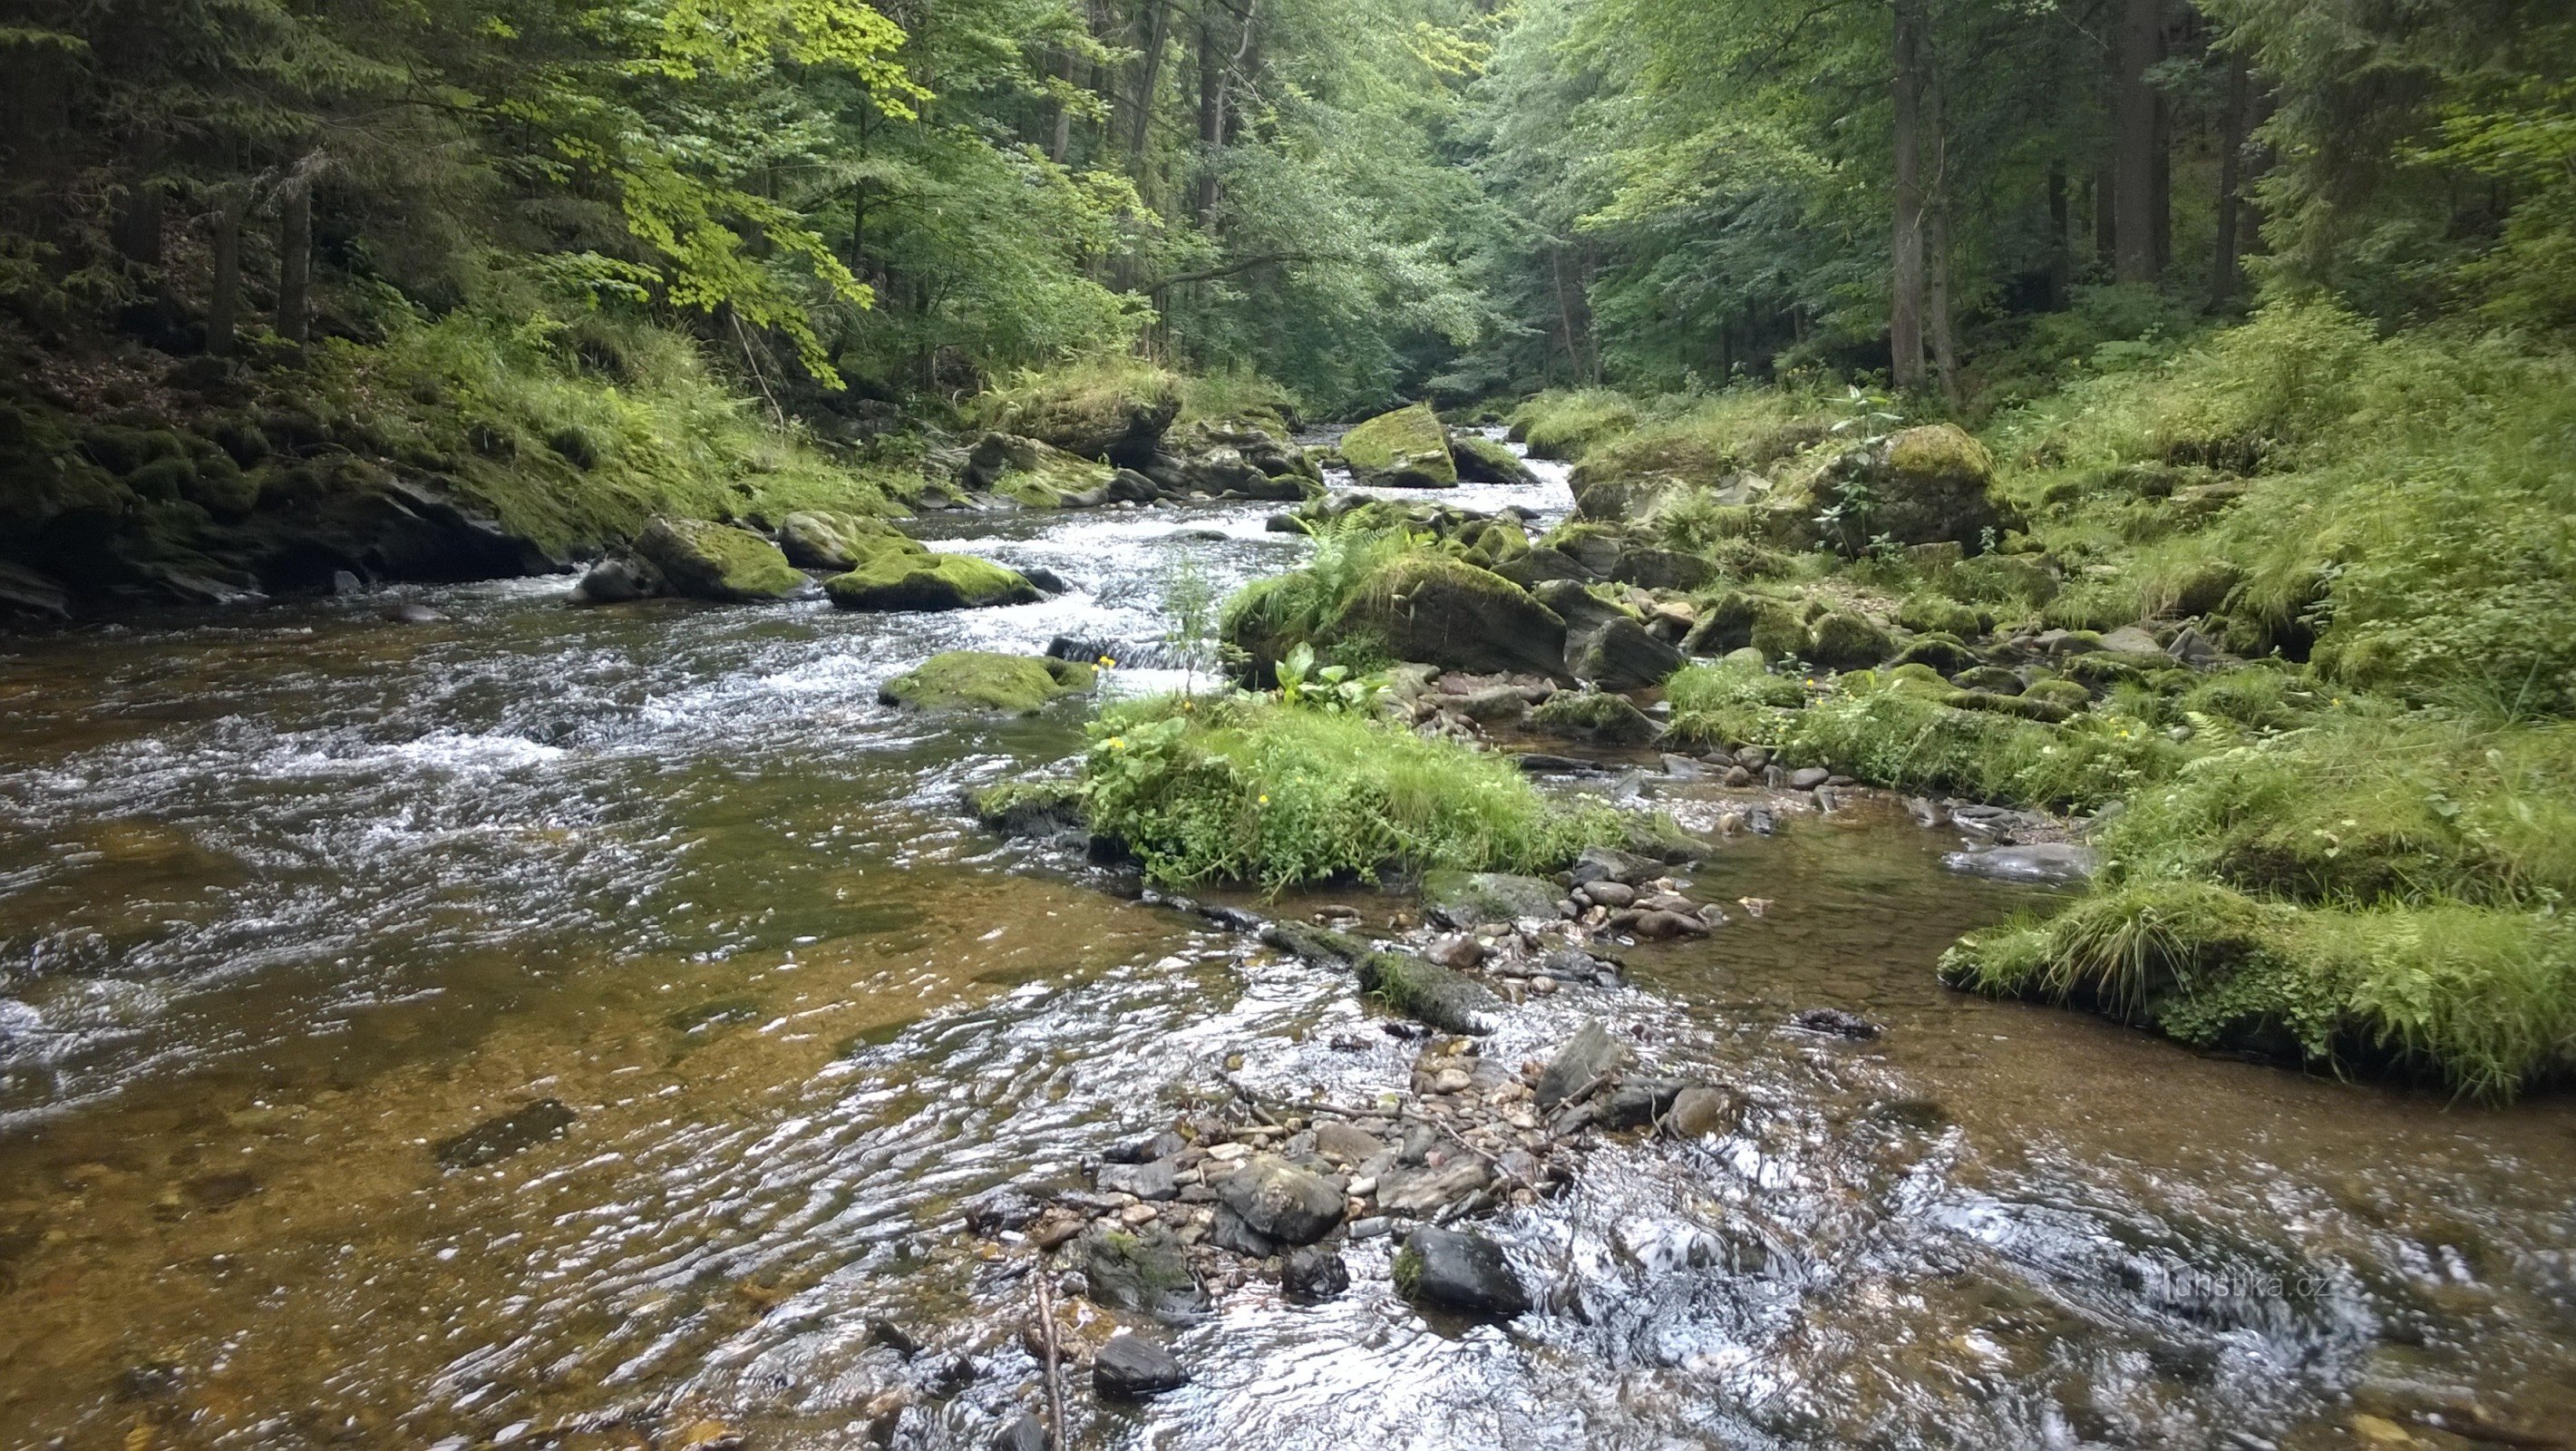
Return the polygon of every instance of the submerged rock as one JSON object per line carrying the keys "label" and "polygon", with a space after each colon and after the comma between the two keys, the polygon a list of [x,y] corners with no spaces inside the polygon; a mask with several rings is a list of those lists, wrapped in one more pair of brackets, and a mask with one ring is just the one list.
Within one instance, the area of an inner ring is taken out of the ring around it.
{"label": "submerged rock", "polygon": [[1097,671],[1089,665],[1046,657],[1013,656],[981,651],[950,651],[936,655],[910,671],[888,680],[879,688],[879,703],[923,709],[985,709],[1031,715],[1053,699],[1091,689]]}
{"label": "submerged rock", "polygon": [[2079,882],[2090,878],[2098,866],[2098,855],[2092,847],[2071,843],[2042,843],[1947,853],[1942,858],[1943,867],[1956,872],[2013,881],[2056,883]]}
{"label": "submerged rock", "polygon": [[506,1115],[496,1116],[434,1146],[433,1155],[438,1163],[450,1169],[479,1167],[497,1162],[541,1143],[561,1137],[576,1120],[575,1112],[557,1098],[544,1098]]}
{"label": "submerged rock", "polygon": [[1460,477],[1448,444],[1447,431],[1427,404],[1418,404],[1373,418],[1351,430],[1341,442],[1341,453],[1357,481],[1371,486],[1441,488],[1454,486]]}
{"label": "submerged rock", "polygon": [[753,602],[786,599],[810,588],[810,579],[790,563],[775,544],[747,530],[701,520],[665,518],[654,521],[635,541],[635,551],[659,570],[671,589],[688,596],[725,602]]}
{"label": "submerged rock", "polygon": [[1395,1260],[1393,1274],[1400,1293],[1448,1309],[1473,1314],[1509,1318],[1528,1311],[1531,1302],[1499,1245],[1481,1234],[1424,1226],[1413,1231]]}
{"label": "submerged rock", "polygon": [[1173,1390],[1187,1384],[1190,1378],[1169,1350],[1160,1341],[1132,1331],[1114,1335],[1096,1354],[1093,1367],[1094,1389],[1101,1395],[1119,1398],[1139,1398]]}
{"label": "submerged rock", "polygon": [[1263,941],[1306,960],[1351,969],[1363,991],[1378,997],[1392,1009],[1439,1029],[1457,1033],[1484,1034],[1493,1028],[1488,1016],[1502,1004],[1486,985],[1421,958],[1407,954],[1376,951],[1358,939],[1341,933],[1289,921],[1275,921],[1260,929]]}
{"label": "submerged rock", "polygon": [[1458,929],[1522,919],[1554,919],[1559,891],[1553,884],[1533,877],[1502,873],[1477,873],[1443,870],[1427,873],[1422,880],[1421,899],[1425,913]]}
{"label": "submerged rock", "polygon": [[1851,1012],[1834,1008],[1815,1008],[1798,1012],[1790,1018],[1791,1025],[1804,1031],[1862,1041],[1876,1039],[1881,1033],[1879,1026]]}
{"label": "submerged rock", "polygon": [[844,609],[882,611],[937,611],[1033,603],[1044,597],[1026,578],[1008,569],[971,556],[926,552],[881,554],[852,571],[826,580],[823,587],[835,606]]}

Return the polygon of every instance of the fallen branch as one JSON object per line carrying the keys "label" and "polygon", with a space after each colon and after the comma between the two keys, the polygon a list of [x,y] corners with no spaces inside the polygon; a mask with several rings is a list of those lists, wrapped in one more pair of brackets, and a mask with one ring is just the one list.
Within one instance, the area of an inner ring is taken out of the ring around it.
{"label": "fallen branch", "polygon": [[1052,1296],[1051,1276],[1042,1256],[1037,1266],[1036,1289],[1044,1363],[1045,1384],[1050,1416],[1051,1442],[1056,1448],[1070,1445],[1067,1432]]}

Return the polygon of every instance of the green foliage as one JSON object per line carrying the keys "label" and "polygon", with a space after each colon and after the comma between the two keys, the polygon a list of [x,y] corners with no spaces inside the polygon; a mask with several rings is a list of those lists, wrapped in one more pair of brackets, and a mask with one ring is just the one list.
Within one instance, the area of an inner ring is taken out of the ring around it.
{"label": "green foliage", "polygon": [[1585,845],[1621,839],[1621,821],[1605,808],[1560,809],[1542,800],[1508,759],[1421,737],[1366,716],[1285,707],[1253,696],[1192,702],[1169,696],[1107,707],[1092,727],[1082,776],[1093,829],[1127,843],[1155,880],[1177,885],[1233,881],[1279,890],[1298,883],[1443,868],[1520,872],[1553,870]]}
{"label": "green foliage", "polygon": [[1280,703],[1286,707],[1311,709],[1331,713],[1374,716],[1384,683],[1364,677],[1354,677],[1348,666],[1330,665],[1318,669],[1313,648],[1301,641],[1277,664],[1275,672]]}
{"label": "green foliage", "polygon": [[1757,705],[1790,709],[1805,704],[1806,692],[1796,680],[1774,674],[1745,662],[1693,662],[1664,682],[1665,698],[1672,704],[1676,717],[1739,705]]}

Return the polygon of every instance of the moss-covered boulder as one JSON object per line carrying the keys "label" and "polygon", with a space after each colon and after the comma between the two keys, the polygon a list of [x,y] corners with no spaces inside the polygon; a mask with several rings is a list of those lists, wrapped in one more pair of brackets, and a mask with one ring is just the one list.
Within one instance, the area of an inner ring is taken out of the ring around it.
{"label": "moss-covered boulder", "polygon": [[951,651],[935,655],[917,667],[884,683],[879,689],[879,703],[922,709],[981,709],[1029,715],[1060,696],[1091,689],[1096,672],[1092,665],[1046,657],[1018,656],[979,651]]}
{"label": "moss-covered boulder", "polygon": [[1561,691],[1542,704],[1530,716],[1530,725],[1535,729],[1603,745],[1643,745],[1655,739],[1661,728],[1623,695],[1593,691]]}
{"label": "moss-covered boulder", "polygon": [[1508,485],[1533,485],[1538,481],[1535,473],[1507,445],[1475,433],[1459,432],[1449,436],[1449,448],[1457,479],[1463,482],[1479,482]]}
{"label": "moss-covered boulder", "polygon": [[1991,615],[1962,602],[1930,594],[1918,594],[1909,597],[1900,604],[1896,612],[1896,622],[1906,629],[1924,634],[1946,634],[1962,641],[1985,632],[1993,624]]}
{"label": "moss-covered boulder", "polygon": [[1338,607],[1325,632],[1336,643],[1373,645],[1391,658],[1475,673],[1529,672],[1565,680],[1566,622],[1509,580],[1449,555],[1418,550],[1402,556],[1374,572]]}
{"label": "moss-covered boulder", "polygon": [[1532,553],[1527,531],[1519,519],[1506,515],[1468,520],[1458,525],[1448,536],[1448,542],[1472,562],[1484,568],[1495,569],[1520,561]]}
{"label": "moss-covered boulder", "polygon": [[801,568],[845,572],[883,551],[924,552],[925,547],[899,532],[887,520],[834,511],[798,511],[779,521],[778,545],[789,562]]}
{"label": "moss-covered boulder", "polygon": [[963,478],[969,485],[1035,508],[1081,507],[1102,502],[1116,471],[1109,465],[1029,437],[994,432],[985,434],[970,454]]}
{"label": "moss-covered boulder", "polygon": [[1489,923],[1556,918],[1560,889],[1552,882],[1517,874],[1442,870],[1425,873],[1419,890],[1424,911],[1438,920],[1461,929]]}
{"label": "moss-covered boulder", "polygon": [[1138,363],[1075,368],[1039,380],[1012,399],[1000,420],[1006,430],[1086,460],[1104,460],[1133,467],[1146,464],[1181,411],[1179,379],[1165,371]]}
{"label": "moss-covered boulder", "polygon": [[1577,678],[1591,681],[1602,689],[1615,691],[1640,690],[1660,683],[1684,665],[1685,657],[1676,647],[1654,636],[1633,620],[1619,617],[1584,637],[1572,653],[1569,668]]}
{"label": "moss-covered boulder", "polygon": [[1845,611],[1830,611],[1811,623],[1806,659],[1837,670],[1859,669],[1875,665],[1892,651],[1893,645],[1886,631],[1862,616]]}
{"label": "moss-covered boulder", "polygon": [[728,602],[752,602],[790,598],[810,587],[810,579],[790,563],[776,544],[747,530],[702,520],[663,517],[651,523],[635,541],[635,552],[654,565],[673,590],[693,597]]}
{"label": "moss-covered boulder", "polygon": [[1907,547],[1949,540],[1968,552],[1977,551],[2008,526],[2009,514],[1993,488],[1993,461],[1983,446],[1955,425],[1943,423],[1902,430],[1872,446],[1858,448],[1836,460],[1819,484],[1822,492],[1838,509],[1827,540],[1848,553],[1859,553],[1883,538]]}
{"label": "moss-covered boulder", "polygon": [[1921,665],[1945,677],[1976,667],[1977,657],[1956,637],[1946,633],[1932,633],[1919,636],[1905,644],[1892,663],[1900,666]]}
{"label": "moss-covered boulder", "polygon": [[1043,597],[1040,591],[1019,573],[971,556],[931,552],[914,553],[884,552],[855,569],[824,581],[824,588],[832,603],[839,608],[869,611],[935,611],[1034,603]]}
{"label": "moss-covered boulder", "polygon": [[1454,486],[1460,477],[1448,444],[1446,429],[1427,404],[1419,404],[1378,416],[1352,429],[1341,442],[1341,454],[1358,482],[1371,486],[1441,488]]}
{"label": "moss-covered boulder", "polygon": [[1363,991],[1385,1003],[1390,1009],[1445,1031],[1480,1035],[1492,1031],[1491,1016],[1503,1003],[1485,984],[1411,954],[1377,951],[1355,937],[1282,918],[1262,928],[1262,939],[1273,947],[1319,965],[1345,967],[1353,973]]}

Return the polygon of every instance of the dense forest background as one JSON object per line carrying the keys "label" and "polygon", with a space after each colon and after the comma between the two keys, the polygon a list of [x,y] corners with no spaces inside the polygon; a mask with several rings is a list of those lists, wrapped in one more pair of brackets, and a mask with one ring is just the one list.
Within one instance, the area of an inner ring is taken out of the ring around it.
{"label": "dense forest background", "polygon": [[2454,318],[2546,336],[2576,321],[2576,21],[2550,0],[1537,0],[889,0],[655,0],[629,5],[149,0],[0,9],[0,145],[7,159],[0,278],[19,326],[58,343],[107,323],[175,353],[253,353],[331,337],[367,345],[436,324],[508,338],[531,321],[633,320],[688,331],[739,387],[822,424],[871,417],[870,405],[964,395],[1022,369],[1132,348],[1189,372],[1261,374],[1325,415],[1425,393],[1446,404],[1548,384],[1611,384],[1644,394],[1796,372],[1881,373],[1971,407],[2025,395],[2114,342],[2152,348],[2269,295],[2327,292],[2383,330]]}

